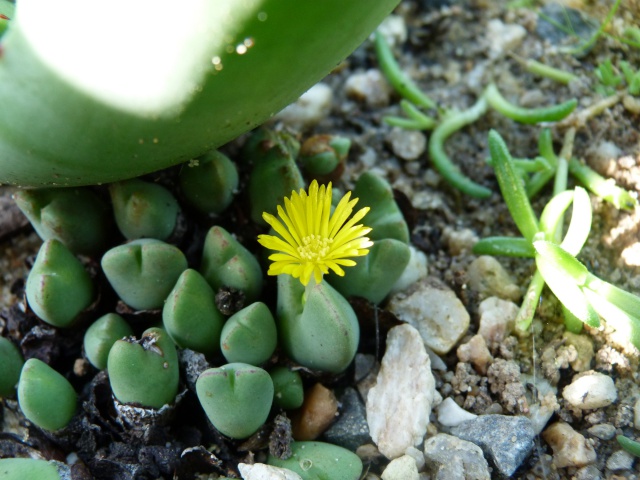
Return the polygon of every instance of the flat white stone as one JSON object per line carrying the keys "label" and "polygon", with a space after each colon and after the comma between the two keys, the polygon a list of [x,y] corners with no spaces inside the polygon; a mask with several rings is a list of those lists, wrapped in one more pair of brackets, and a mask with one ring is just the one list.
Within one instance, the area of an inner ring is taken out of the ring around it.
{"label": "flat white stone", "polygon": [[482,298],[486,298],[492,296],[496,296],[507,300],[518,301],[522,295],[520,288],[514,281],[497,259],[489,256],[483,255],[474,260],[467,269],[468,284],[471,289],[479,293]]}
{"label": "flat white stone", "polygon": [[465,410],[461,407],[451,398],[446,398],[438,407],[438,414],[437,419],[440,424],[447,427],[454,427],[461,424],[465,421],[473,419],[478,416]]}
{"label": "flat white stone", "polygon": [[515,320],[520,308],[515,303],[492,296],[482,301],[479,306],[478,311],[480,316],[480,320],[478,332],[485,340],[488,346],[492,347],[502,342],[513,330],[515,326]]}
{"label": "flat white stone", "polygon": [[605,407],[614,402],[617,398],[617,391],[612,378],[606,375],[596,372],[591,372],[577,378],[569,385],[563,389],[562,395],[565,400],[573,406],[584,410]]}
{"label": "flat white stone", "polygon": [[302,478],[296,473],[290,470],[260,463],[252,464],[239,463],[238,468],[244,480],[302,480]]}
{"label": "flat white stone", "polygon": [[409,455],[404,455],[391,461],[384,470],[381,476],[382,480],[420,480],[416,463],[413,457]]}
{"label": "flat white stone", "polygon": [[291,104],[275,115],[276,119],[280,120],[287,125],[295,129],[301,129],[307,127],[314,126],[329,115],[333,99],[333,90],[326,84],[322,83],[318,83],[305,92],[297,101]]}
{"label": "flat white stone", "polygon": [[364,103],[370,107],[383,107],[389,104],[391,89],[383,74],[378,69],[370,69],[365,72],[355,73],[348,77],[345,82],[345,92],[347,96],[356,100]]}
{"label": "flat white stone", "polygon": [[421,337],[418,331],[410,325],[400,325],[390,330],[387,337],[387,346],[382,361],[376,384],[368,393],[366,405],[367,420],[371,436],[381,453],[391,460],[404,454],[408,448],[420,444],[425,436],[432,407],[442,399],[435,389],[435,381],[430,368],[430,360],[427,354]]}
{"label": "flat white stone", "polygon": [[450,351],[466,332],[469,326],[470,317],[464,306],[452,290],[432,278],[427,278],[416,283],[406,291],[400,292],[392,296],[387,305],[387,309],[399,318],[415,327],[420,333],[425,344],[437,354],[445,354]]}

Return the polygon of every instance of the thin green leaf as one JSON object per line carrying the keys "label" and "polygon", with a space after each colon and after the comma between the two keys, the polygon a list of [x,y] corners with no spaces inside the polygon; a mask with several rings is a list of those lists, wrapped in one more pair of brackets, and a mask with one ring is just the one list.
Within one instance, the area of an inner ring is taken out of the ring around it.
{"label": "thin green leaf", "polygon": [[564,191],[551,199],[544,208],[540,218],[540,230],[544,232],[547,239],[553,238],[555,232],[564,214],[573,201],[574,193],[573,191]]}
{"label": "thin green leaf", "polygon": [[538,222],[525,192],[523,184],[514,167],[507,147],[504,141],[501,137],[494,129],[489,132],[489,147],[492,160],[501,191],[510,213],[520,232],[527,240],[531,242],[534,236],[539,230]]}
{"label": "thin green leaf", "polygon": [[[536,263],[539,256],[552,266],[553,269],[557,270],[557,273],[570,278],[578,287],[583,287],[591,274],[583,264],[568,252],[557,245],[551,242],[543,240],[533,241],[533,246],[537,253],[536,258]],[[543,275],[546,281],[547,277]]]}
{"label": "thin green leaf", "polygon": [[568,227],[567,232],[560,246],[572,255],[575,256],[579,253],[588,238],[591,229],[592,215],[591,203],[587,192],[581,187],[574,188],[573,203],[573,210],[571,220]]}
{"label": "thin green leaf", "polygon": [[640,297],[637,296],[618,287],[600,279],[593,274],[589,274],[585,283],[585,287],[590,290],[601,296],[622,310],[630,315],[640,317]]}
{"label": "thin green leaf", "polygon": [[589,289],[585,288],[583,292],[589,303],[608,324],[616,330],[622,338],[628,339],[635,347],[640,349],[640,320],[639,318],[624,311],[609,301],[604,297]]}
{"label": "thin green leaf", "polygon": [[619,434],[616,438],[620,446],[626,451],[637,457],[640,457],[640,443],[632,440],[627,437],[620,435]]}
{"label": "thin green leaf", "polygon": [[532,246],[530,241],[524,238],[515,237],[488,237],[477,242],[472,249],[473,253],[477,255],[488,255],[499,256],[518,257],[533,258],[535,255],[535,251]]}

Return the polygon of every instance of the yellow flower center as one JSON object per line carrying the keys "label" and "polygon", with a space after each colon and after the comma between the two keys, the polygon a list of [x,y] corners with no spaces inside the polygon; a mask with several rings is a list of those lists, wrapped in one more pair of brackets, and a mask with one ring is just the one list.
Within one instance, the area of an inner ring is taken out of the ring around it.
{"label": "yellow flower center", "polygon": [[303,245],[297,247],[297,251],[301,258],[310,261],[315,261],[325,258],[330,250],[330,246],[333,241],[333,238],[327,238],[320,235],[312,234],[302,238]]}

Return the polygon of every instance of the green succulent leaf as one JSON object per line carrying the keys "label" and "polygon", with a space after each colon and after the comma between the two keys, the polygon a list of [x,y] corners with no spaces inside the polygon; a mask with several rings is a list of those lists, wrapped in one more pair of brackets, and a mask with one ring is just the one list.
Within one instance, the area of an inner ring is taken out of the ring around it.
{"label": "green succulent leaf", "polygon": [[18,348],[12,341],[5,337],[0,336],[0,398],[12,396],[15,392],[15,388],[18,383],[24,360],[21,352]]}
{"label": "green succulent leaf", "polygon": [[129,325],[121,316],[114,313],[108,313],[98,319],[89,327],[85,333],[83,343],[85,355],[91,364],[98,369],[102,370],[107,368],[107,361],[109,352],[114,343],[121,338],[133,335],[133,330]]}

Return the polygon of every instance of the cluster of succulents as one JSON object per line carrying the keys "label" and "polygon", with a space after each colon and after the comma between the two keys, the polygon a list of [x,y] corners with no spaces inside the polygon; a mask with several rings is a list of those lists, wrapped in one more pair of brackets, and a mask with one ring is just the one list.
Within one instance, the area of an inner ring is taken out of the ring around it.
{"label": "cluster of succulents", "polygon": [[[314,143],[315,153],[286,134],[257,130],[245,143],[242,160],[234,162],[218,150],[156,177],[123,181],[103,187],[17,191],[14,198],[43,241],[24,286],[29,314],[57,329],[83,331],[82,354],[96,370],[106,370],[115,408],[125,419],[132,408],[152,416],[175,407],[185,395],[195,395],[215,430],[231,439],[245,439],[256,433],[279,412],[296,409],[303,404],[305,382],[320,375],[340,374],[350,366],[359,345],[359,323],[348,297],[358,296],[377,304],[385,298],[404,271],[411,257],[408,228],[387,182],[367,171],[358,178],[352,193],[343,196],[329,184],[318,188],[317,179],[339,181],[348,149],[348,140],[326,136],[307,140]],[[19,405],[28,421],[54,435],[64,431],[78,412],[78,394],[68,379],[42,360],[30,357],[25,363],[19,349],[8,338],[0,337],[0,396],[13,396],[16,384]],[[342,237],[345,250],[333,250],[334,257],[316,258],[319,276],[308,273],[306,280],[285,266],[276,268],[282,252],[268,256],[254,240],[289,235],[272,214],[278,213],[291,228],[285,210],[299,221],[292,209],[301,201],[324,203],[326,208],[301,221],[317,222],[338,246]],[[271,454],[268,462],[298,471],[299,455],[310,455],[315,469],[328,469],[336,476],[334,463],[321,467],[327,458],[343,458],[348,478],[358,478],[362,465],[357,456],[336,446],[315,442],[293,442],[291,459]],[[193,352],[206,362],[193,382],[187,378],[185,352]],[[237,224],[235,231],[217,223],[224,219]],[[363,208],[345,224],[356,202]],[[305,179],[312,180],[308,197],[305,191]],[[331,211],[342,218],[330,221]],[[339,273],[322,276],[329,268]],[[133,429],[135,418],[124,421]],[[367,227],[355,224],[363,217]],[[264,273],[271,260],[270,276]],[[356,255],[356,261],[341,258]]]}

